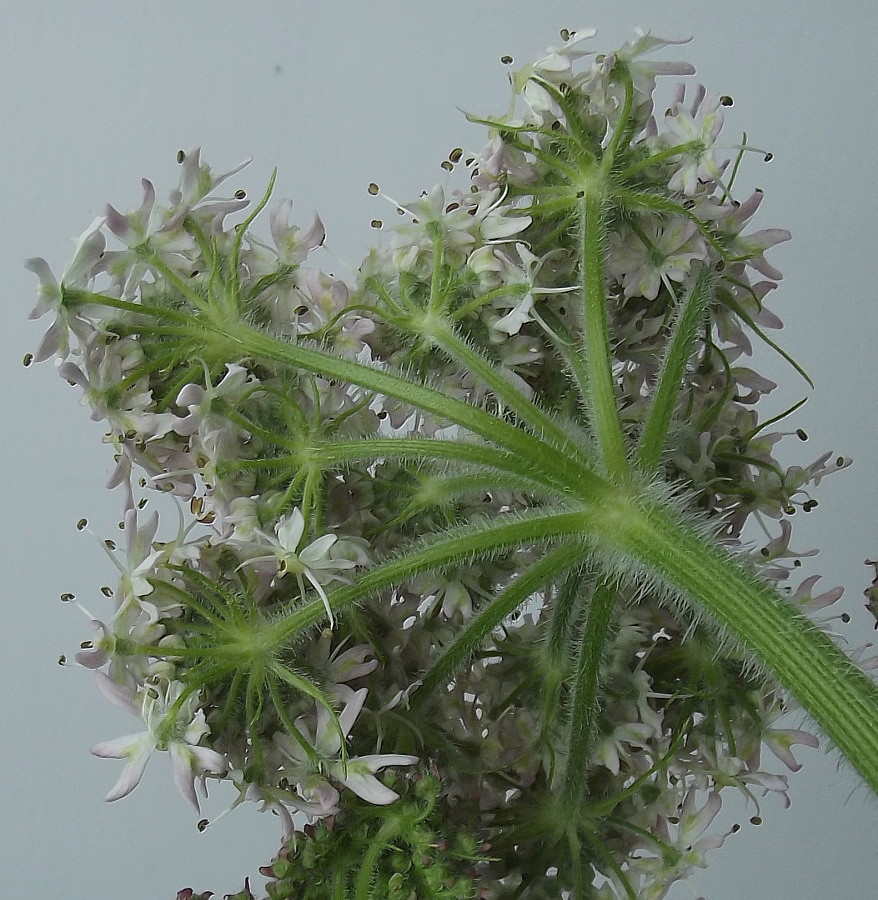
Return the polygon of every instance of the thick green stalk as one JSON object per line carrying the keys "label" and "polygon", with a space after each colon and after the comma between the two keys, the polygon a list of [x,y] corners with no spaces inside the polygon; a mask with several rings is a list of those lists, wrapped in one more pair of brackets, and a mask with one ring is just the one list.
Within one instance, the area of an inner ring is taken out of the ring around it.
{"label": "thick green stalk", "polygon": [[581,243],[580,271],[583,284],[585,350],[591,423],[596,435],[604,466],[611,477],[621,477],[628,473],[628,463],[617,404],[613,375],[613,362],[609,338],[605,271],[606,231],[604,201],[599,191],[586,190],[585,195],[579,202],[579,220]]}
{"label": "thick green stalk", "polygon": [[878,686],[841,651],[824,632],[765,583],[739,565],[718,547],[707,541],[667,510],[653,504],[616,530],[614,546],[644,564],[672,587],[679,589],[735,639],[787,689],[847,757],[873,789],[878,793]]}

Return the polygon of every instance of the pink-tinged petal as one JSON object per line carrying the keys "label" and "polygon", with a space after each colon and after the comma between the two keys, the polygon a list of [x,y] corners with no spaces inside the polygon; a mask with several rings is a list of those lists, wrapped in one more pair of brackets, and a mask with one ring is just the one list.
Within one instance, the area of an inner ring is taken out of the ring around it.
{"label": "pink-tinged petal", "polygon": [[221,754],[207,747],[197,746],[190,746],[189,749],[193,756],[200,772],[204,773],[208,773],[219,776],[225,775],[228,771],[228,764],[226,758]]}
{"label": "pink-tinged petal", "polygon": [[95,744],[90,749],[91,754],[101,758],[118,759],[128,758],[136,754],[136,749],[141,743],[146,743],[145,739],[149,736],[149,732],[139,732]]}
{"label": "pink-tinged petal", "polygon": [[110,679],[105,673],[98,671],[96,675],[96,684],[100,692],[114,705],[139,717],[141,713],[141,705],[137,702],[135,694],[128,688],[118,684]]}
{"label": "pink-tinged petal", "polygon": [[330,679],[336,682],[343,682],[356,679],[373,671],[378,667],[378,662],[375,658],[366,662],[366,657],[372,654],[371,648],[367,645],[359,645],[344,652],[331,662],[329,669]]}
{"label": "pink-tinged petal", "polygon": [[309,229],[301,235],[301,245],[310,250],[322,246],[325,240],[326,235],[325,226],[317,213]]}
{"label": "pink-tinged petal", "polygon": [[532,220],[531,216],[502,216],[494,214],[489,214],[482,225],[482,235],[487,241],[505,239],[521,232],[531,224]]}
{"label": "pink-tinged petal", "polygon": [[29,315],[30,320],[38,318],[57,306],[60,301],[60,289],[57,281],[45,259],[40,257],[26,259],[24,264],[25,268],[37,275],[40,281],[40,285],[38,290],[39,298],[36,305]]}
{"label": "pink-tinged petal", "polygon": [[681,837],[688,843],[693,843],[710,825],[722,807],[722,801],[718,792],[712,792],[704,806],[696,815],[691,812],[694,805],[695,793],[693,789],[687,796],[681,818]]}
{"label": "pink-tinged petal", "polygon": [[306,777],[298,786],[299,793],[304,800],[300,801],[297,797],[295,803],[300,804],[299,808],[310,815],[321,816],[327,816],[337,811],[340,798],[339,792],[322,776],[313,774]]}
{"label": "pink-tinged petal", "polygon": [[42,362],[54,356],[58,355],[62,348],[67,352],[67,342],[66,338],[68,330],[66,323],[59,317],[47,330],[34,354],[34,362]]}
{"label": "pink-tinged petal", "polygon": [[111,232],[123,241],[127,243],[129,239],[134,239],[136,236],[127,216],[121,213],[108,203],[105,209],[106,223]]}
{"label": "pink-tinged petal", "polygon": [[772,753],[786,765],[791,771],[796,772],[802,768],[802,764],[798,763],[790,749],[792,744],[801,744],[815,749],[819,747],[819,741],[816,736],[801,730],[793,729],[773,729],[765,735],[765,742]]}
{"label": "pink-tinged petal", "polygon": [[77,662],[84,667],[91,669],[98,669],[106,663],[108,659],[108,654],[102,645],[107,643],[110,639],[110,633],[106,625],[102,622],[98,620],[92,620],[90,624],[101,632],[101,636],[97,641],[93,642],[91,647],[76,653],[75,657]]}

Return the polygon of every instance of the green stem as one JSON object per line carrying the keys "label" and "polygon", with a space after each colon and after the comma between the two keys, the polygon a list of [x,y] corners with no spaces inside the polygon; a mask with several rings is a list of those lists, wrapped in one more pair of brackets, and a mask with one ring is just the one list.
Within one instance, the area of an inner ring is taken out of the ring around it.
{"label": "green stem", "polygon": [[588,190],[579,203],[581,243],[580,266],[584,297],[584,326],[586,341],[586,360],[591,418],[604,464],[611,477],[621,477],[628,473],[628,463],[617,405],[613,375],[613,360],[610,348],[605,277],[606,227],[603,200],[599,194]]}
{"label": "green stem", "polygon": [[597,699],[601,666],[617,595],[615,586],[606,579],[602,579],[595,588],[589,605],[584,632],[580,641],[572,694],[568,739],[567,743],[568,753],[564,781],[560,798],[562,807],[571,812],[580,806],[584,793],[585,779],[597,715],[599,711]]}
{"label": "green stem", "polygon": [[384,395],[400,399],[414,407],[456,424],[530,461],[559,483],[566,484],[577,497],[604,489],[606,485],[599,477],[580,466],[573,465],[563,453],[526,432],[475,406],[453,398],[439,391],[377,368],[349,361],[329,353],[279,341],[251,327],[241,323],[212,329],[217,339],[229,342],[232,356],[251,356],[280,363],[360,386]]}
{"label": "green stem", "polygon": [[486,605],[443,650],[422,678],[422,684],[412,698],[412,706],[418,708],[440,684],[446,683],[456,669],[461,666],[498,625],[557,574],[570,566],[572,561],[581,557],[573,546],[565,545],[551,552],[524,572],[491,600]]}
{"label": "green stem", "polygon": [[523,395],[503,372],[489,362],[448,328],[436,327],[429,335],[442,350],[487,386],[497,399],[511,411],[540,438],[555,445],[586,469],[591,469],[590,462],[582,449],[573,442],[567,432],[533,400]]}
{"label": "green stem", "polygon": [[713,294],[713,273],[703,266],[677,315],[663,365],[636,452],[635,461],[644,472],[652,473],[658,465],[665,445],[687,365],[691,356],[693,346],[707,306]]}
{"label": "green stem", "polygon": [[544,472],[535,469],[531,461],[495,448],[470,441],[432,439],[428,438],[370,438],[363,440],[334,442],[317,446],[316,452],[322,464],[330,467],[343,463],[364,460],[371,462],[378,459],[442,460],[515,475],[529,485],[527,489],[533,491],[548,491],[560,496],[568,494],[570,489],[545,476]]}
{"label": "green stem", "polygon": [[840,749],[873,789],[878,793],[878,687],[816,625],[763,582],[735,562],[717,546],[710,544],[668,510],[653,505],[645,507],[643,516],[618,532],[617,549],[646,564],[668,583],[690,597],[728,633],[739,641],[794,697]]}
{"label": "green stem", "polygon": [[[371,595],[423,572],[439,569],[451,563],[488,556],[506,550],[536,545],[561,538],[567,538],[580,534],[591,515],[585,512],[549,511],[542,510],[535,514],[511,515],[500,517],[499,524],[466,526],[444,533],[440,538],[411,550],[405,555],[391,559],[358,576],[355,584],[339,588],[328,594],[328,601],[334,613]],[[275,646],[282,646],[297,634],[320,623],[325,616],[325,608],[321,599],[315,599],[292,611],[272,626]]]}

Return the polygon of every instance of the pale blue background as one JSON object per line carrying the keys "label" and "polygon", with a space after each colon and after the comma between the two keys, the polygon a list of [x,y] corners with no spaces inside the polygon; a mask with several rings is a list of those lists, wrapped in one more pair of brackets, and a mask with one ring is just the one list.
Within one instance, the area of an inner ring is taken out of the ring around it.
{"label": "pale blue background", "polygon": [[[175,152],[196,143],[220,170],[253,153],[257,160],[235,183],[258,195],[274,165],[281,167],[278,196],[291,196],[302,225],[319,209],[335,255],[355,267],[373,236],[368,222],[391,211],[365,190],[371,180],[404,202],[442,178],[439,163],[455,145],[478,150],[484,134],[464,120],[457,106],[483,114],[505,110],[508,93],[501,55],[511,53],[519,64],[539,56],[564,27],[598,26],[597,49],[613,49],[639,24],[664,36],[694,35],[694,44],[662,57],[690,59],[709,88],[735,97],[724,135],[731,144],[746,128],[752,142],[776,153],[771,166],[751,160],[740,181],[767,191],[756,225],[789,227],[796,238],[770,255],[787,277],[772,306],[788,323],[782,342],[810,371],[819,388],[792,424],[809,430],[811,441],[792,447],[789,462],[807,463],[825,448],[855,456],[856,467],[828,481],[795,546],[825,548],[813,570],[848,588],[852,646],[875,637],[859,596],[870,579],[862,560],[878,555],[876,468],[878,282],[875,81],[876,6],[862,0],[708,3],[682,0],[585,3],[509,0],[418,2],[7,2],[0,2],[0,158],[2,162],[3,388],[2,570],[4,574],[0,759],[3,776],[0,860],[1,894],[21,898],[172,900],[180,886],[230,892],[274,854],[278,822],[244,807],[204,834],[172,786],[167,758],[155,758],[136,794],[114,805],[102,803],[122,764],[91,758],[89,745],[136,729],[136,723],[98,697],[88,672],[56,667],[56,658],[90,636],[87,621],[56,598],[68,590],[102,611],[98,587],[114,578],[109,562],[92,539],[75,531],[74,522],[87,515],[101,534],[112,534],[121,499],[102,490],[111,462],[100,431],[48,365],[25,371],[19,359],[36,346],[44,326],[24,320],[35,298],[36,279],[21,267],[25,257],[42,254],[60,271],[76,237],[109,200],[124,210],[139,203],[139,178],[153,178],[162,197],[176,180]],[[833,754],[805,750],[790,812],[768,798],[762,828],[745,827],[676,897],[866,900],[877,895],[878,806]],[[802,396],[805,387],[789,369],[767,357],[761,371],[786,383],[768,408],[777,412]],[[211,814],[229,800],[213,796]]]}

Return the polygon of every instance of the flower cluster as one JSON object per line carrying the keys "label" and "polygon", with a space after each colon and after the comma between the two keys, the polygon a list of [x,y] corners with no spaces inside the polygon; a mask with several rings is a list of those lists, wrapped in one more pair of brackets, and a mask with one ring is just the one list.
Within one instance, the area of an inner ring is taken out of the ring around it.
{"label": "flower cluster", "polygon": [[[451,152],[445,168],[467,176],[463,187],[438,186],[404,206],[387,242],[370,253],[352,285],[305,264],[325,239],[319,217],[305,230],[289,224],[289,201],[270,212],[270,244],[250,230],[272,189],[235,225],[226,220],[249,206],[244,191],[215,192],[242,167],[217,176],[193,149],[179,154],[181,181],[164,207],[146,180],[140,208],[125,215],[111,207],[86,230],[60,280],[40,258],[27,264],[41,279],[36,315],[55,314],[34,358],[58,358],[61,377],[80,387],[117,453],[110,485],[123,487],[127,556],[109,548],[120,574],[111,615],[93,621],[97,636],[77,656],[109,699],[141,716],[145,732],[94,746],[94,754],[127,761],[109,800],[134,789],[153,750],[169,750],[179,791],[197,808],[196,783],[221,777],[283,819],[288,844],[275,867],[301,891],[294,860],[321,857],[347,821],[366,821],[368,804],[413,811],[412,784],[436,775],[429,812],[444,834],[472,835],[471,851],[448,855],[448,878],[428,888],[418,863],[381,871],[401,896],[498,898],[576,895],[660,898],[726,837],[708,833],[726,787],[787,797],[788,779],[763,767],[763,747],[796,771],[791,744],[817,745],[811,734],[774,726],[790,701],[725,626],[703,620],[673,586],[586,537],[582,523],[588,490],[610,510],[619,485],[638,484],[643,505],[672,511],[737,554],[738,564],[776,583],[788,579],[802,555],[790,549],[790,515],[816,506],[807,489],[850,461],[826,453],[811,465],[783,467],[774,454],[783,434],[768,432],[755,407],[775,386],[741,362],[779,321],[763,302],[782,277],[763,254],[790,235],[778,229],[749,230],[763,194],[737,200],[732,192],[745,146],[726,159],[717,143],[730,98],[680,86],[662,115],[653,108],[657,75],[691,75],[688,64],[652,62],[647,55],[671,43],[642,32],[613,55],[592,55],[583,30],[511,76],[515,102],[506,116],[481,120],[491,133],[482,153]],[[158,518],[141,516],[149,490],[168,494],[179,511],[175,535],[158,539]],[[342,869],[323,883],[326,896],[367,896],[368,877]],[[801,611],[817,611],[838,598],[840,590],[813,597],[814,577],[789,593]],[[743,546],[743,526],[755,519],[767,530],[765,547]],[[298,832],[295,814],[313,823]]]}

